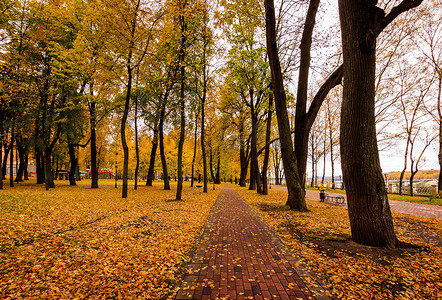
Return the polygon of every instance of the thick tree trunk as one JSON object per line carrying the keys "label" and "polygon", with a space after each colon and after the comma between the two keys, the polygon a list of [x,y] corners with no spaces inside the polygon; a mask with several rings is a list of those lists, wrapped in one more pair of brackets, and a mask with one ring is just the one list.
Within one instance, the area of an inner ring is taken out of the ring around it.
{"label": "thick tree trunk", "polygon": [[262,189],[261,194],[264,195],[268,195],[268,180],[267,176],[269,159],[270,153],[270,145],[271,129],[271,125],[273,101],[273,94],[271,91],[269,94],[269,99],[267,115],[266,131],[265,146],[264,158],[262,170]]}
{"label": "thick tree trunk", "polygon": [[42,152],[39,148],[40,147],[36,147],[35,151],[36,163],[36,170],[37,184],[42,184],[45,182],[44,169],[44,156]]}
{"label": "thick tree trunk", "polygon": [[241,187],[245,187],[246,186],[246,182],[248,165],[248,159],[246,155],[246,151],[243,144],[241,144],[240,147],[240,173],[239,184]]}
{"label": "thick tree trunk", "polygon": [[266,31],[267,49],[272,77],[273,89],[275,101],[275,110],[277,117],[281,148],[288,193],[287,205],[292,209],[303,211],[307,210],[304,191],[298,172],[297,162],[291,138],[291,132],[287,110],[287,104],[283,81],[282,73],[278,53],[278,49],[276,39],[276,26],[274,4],[274,0],[264,0],[266,15]]}
{"label": "thick tree trunk", "polygon": [[45,187],[47,191],[51,188],[55,188],[54,180],[54,176],[52,168],[52,152],[53,146],[49,145],[45,148],[44,163],[44,167]]}
{"label": "thick tree trunk", "polygon": [[159,125],[159,138],[160,154],[162,165],[163,174],[164,186],[164,190],[170,190],[169,178],[168,176],[167,163],[165,155],[163,129],[164,125],[165,111],[165,107],[166,99],[164,99],[164,102],[161,108],[160,118]]}
{"label": "thick tree trunk", "polygon": [[379,160],[379,156],[376,137],[375,116],[375,64],[376,30],[377,22],[382,19],[384,12],[375,6],[376,1],[338,0],[342,37],[344,65],[344,90],[341,117],[341,154],[343,175],[346,188],[352,238],[357,243],[374,246],[393,247],[399,243],[394,231],[393,222]]}
{"label": "thick tree trunk", "polygon": [[68,147],[69,151],[70,165],[69,176],[69,180],[70,186],[75,186],[76,184],[76,178],[75,178],[77,167],[77,159],[75,153],[75,147],[73,144],[69,143]]}
{"label": "thick tree trunk", "polygon": [[25,157],[26,155],[27,150],[23,144],[23,142],[19,142],[18,141],[17,146],[19,161],[19,165],[15,181],[18,183],[18,182],[22,182],[24,180],[23,178],[27,166]]}
{"label": "thick tree trunk", "polygon": [[146,185],[147,186],[152,186],[154,179],[155,174],[154,173],[155,169],[155,165],[156,153],[158,146],[158,135],[159,133],[157,121],[154,127],[154,131],[152,144],[152,148],[150,156],[150,160],[147,178]]}

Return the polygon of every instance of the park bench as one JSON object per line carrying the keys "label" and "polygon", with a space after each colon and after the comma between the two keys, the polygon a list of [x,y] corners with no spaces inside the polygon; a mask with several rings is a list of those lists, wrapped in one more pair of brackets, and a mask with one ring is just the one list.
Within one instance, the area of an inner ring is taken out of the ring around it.
{"label": "park bench", "polygon": [[320,193],[320,200],[321,202],[325,202],[327,200],[331,202],[335,202],[337,204],[344,204],[345,200],[345,199],[343,196],[339,195],[335,195],[325,194],[324,190],[321,190]]}

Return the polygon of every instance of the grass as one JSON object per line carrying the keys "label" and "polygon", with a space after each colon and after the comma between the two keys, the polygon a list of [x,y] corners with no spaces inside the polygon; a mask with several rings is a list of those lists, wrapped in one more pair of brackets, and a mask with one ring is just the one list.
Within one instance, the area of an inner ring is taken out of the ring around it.
{"label": "grass", "polygon": [[155,182],[154,187],[146,187],[141,182],[138,190],[132,189],[133,181],[129,184],[128,199],[121,198],[121,179],[118,183],[120,188],[114,189],[114,180],[99,180],[100,189],[90,189],[90,180],[83,180],[76,186],[69,186],[67,181],[55,181],[56,188],[48,191],[31,180],[11,188],[6,184],[0,195],[0,299],[19,299],[23,298],[44,299],[79,298],[171,299],[176,291],[175,283],[180,279],[183,264],[186,260],[220,190],[211,190],[206,194],[199,188],[191,188],[189,183],[185,182],[182,201],[167,201],[175,198],[174,181],[170,192],[162,190],[162,182]]}

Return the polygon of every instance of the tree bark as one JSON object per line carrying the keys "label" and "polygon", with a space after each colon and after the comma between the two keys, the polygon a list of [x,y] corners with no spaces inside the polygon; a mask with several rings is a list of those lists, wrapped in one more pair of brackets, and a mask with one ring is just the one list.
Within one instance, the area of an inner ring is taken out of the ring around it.
{"label": "tree bark", "polygon": [[220,177],[220,151],[218,147],[217,156],[217,169],[216,173],[215,182],[213,183],[217,184],[221,184]]}
{"label": "tree bark", "polygon": [[97,124],[96,115],[96,103],[94,99],[93,98],[93,85],[94,84],[90,83],[90,93],[92,97],[92,99],[89,105],[90,116],[91,144],[91,150],[90,148],[91,154],[91,188],[98,188],[98,173],[97,156],[96,133],[96,122]]}
{"label": "tree bark", "polygon": [[270,152],[270,145],[271,129],[271,125],[273,101],[273,94],[271,91],[269,94],[269,99],[267,115],[266,132],[266,136],[265,141],[266,145],[265,148],[263,165],[262,170],[262,189],[261,194],[264,195],[268,195],[268,180],[267,175],[268,167]]}
{"label": "tree bark", "polygon": [[439,119],[439,148],[438,159],[440,168],[438,182],[438,193],[442,192],[442,111],[441,104],[442,84],[442,69],[439,69],[438,72],[439,77],[438,80],[438,92],[437,107]]}
{"label": "tree bark", "polygon": [[213,150],[211,146],[210,145],[209,160],[209,167],[211,175],[212,181],[214,184],[215,182],[215,175],[213,169]]}
{"label": "tree bark", "polygon": [[258,180],[259,175],[258,166],[257,167],[258,162],[257,151],[257,119],[254,106],[253,99],[253,92],[252,90],[250,96],[251,124],[251,137],[250,160],[251,158],[250,165],[250,172],[249,176],[250,180],[249,186],[249,190],[255,190],[258,188],[259,178]]}
{"label": "tree bark", "polygon": [[[177,185],[176,200],[182,200],[183,178],[183,150],[185,135],[185,97],[184,99],[185,93],[185,68],[184,63],[182,60],[181,73],[181,77],[180,100],[180,136],[178,146],[178,159],[177,172],[178,180]],[[184,57],[181,59],[184,60]]]}
{"label": "tree bark", "polygon": [[160,154],[162,165],[163,174],[164,186],[164,190],[170,190],[169,178],[168,177],[167,163],[165,155],[164,142],[163,130],[165,115],[165,111],[166,101],[167,97],[165,95],[165,98],[161,108],[159,126],[159,138]]}
{"label": "tree bark", "polygon": [[198,126],[198,114],[196,114],[195,117],[195,122],[194,141],[194,149],[192,161],[191,180],[191,187],[194,187],[194,173],[197,150],[197,146]]}
{"label": "tree bark", "polygon": [[13,168],[13,147],[15,140],[15,127],[13,123],[11,130],[11,134],[10,151],[10,181],[10,187],[14,187]]}
{"label": "tree bark", "polygon": [[[4,119],[3,108],[0,102],[0,151],[2,152],[3,150],[4,139],[3,130],[3,123]],[[1,152],[0,155],[0,187],[1,191],[4,187],[3,186],[3,181],[5,173],[3,170],[3,164],[4,160]]]}
{"label": "tree bark", "polygon": [[152,147],[148,172],[146,184],[146,186],[152,186],[154,179],[155,174],[154,173],[155,169],[155,165],[156,153],[158,146],[158,137],[159,131],[158,126],[159,126],[157,121],[156,120],[154,127],[154,132],[153,136]]}
{"label": "tree bark", "polygon": [[271,71],[275,104],[275,110],[277,117],[278,125],[284,169],[288,192],[288,197],[287,204],[290,208],[302,211],[307,211],[307,206],[301,180],[298,173],[297,161],[291,138],[291,133],[287,109],[287,104],[280,62],[278,54],[278,50],[276,38],[276,28],[274,4],[274,0],[265,0],[264,3],[266,14],[266,33],[267,49]]}
{"label": "tree bark", "polygon": [[77,166],[77,159],[75,153],[75,148],[74,144],[70,143],[69,143],[68,147],[69,151],[70,162],[69,179],[70,186],[75,186],[76,184],[76,178],[75,178]]}
{"label": "tree bark", "polygon": [[[208,184],[207,163],[207,157],[205,145],[205,109],[206,91],[206,87],[204,87],[202,103],[201,104],[201,147],[203,162],[203,192],[206,193],[208,192]],[[204,84],[206,84],[205,81],[205,68],[204,71]]]}
{"label": "tree bark", "polygon": [[316,15],[320,1],[321,0],[311,0],[309,6],[306,17],[300,47],[301,53],[297,95],[296,103],[295,126],[295,150],[297,161],[298,172],[301,182],[303,188],[305,185],[305,178],[307,162],[308,148],[308,139],[309,131],[308,124],[307,105],[309,73],[311,57],[311,50],[313,30],[315,25]]}
{"label": "tree bark", "polygon": [[131,95],[132,79],[132,68],[130,64],[132,55],[131,49],[129,55],[127,62],[127,69],[128,81],[127,86],[125,103],[121,126],[120,130],[122,147],[123,147],[123,175],[122,198],[127,198],[128,192],[128,175],[129,153],[129,149],[127,144],[126,135],[126,124],[128,116],[129,111],[129,107]]}
{"label": "tree bark", "polygon": [[376,32],[377,22],[383,18],[384,12],[375,6],[376,1],[366,0],[362,1],[346,0],[338,0],[341,26],[344,64],[343,76],[344,82],[343,99],[341,117],[341,153],[343,177],[347,191],[348,213],[349,211],[352,239],[358,243],[373,246],[394,247],[399,243],[394,231],[393,222],[379,160],[379,156],[376,137],[375,116],[375,98]]}
{"label": "tree bark", "polygon": [[6,178],[7,168],[9,152],[11,151],[11,143],[7,144],[6,142],[4,145],[4,154],[3,159],[2,170],[3,178],[1,179],[5,180]]}
{"label": "tree bark", "polygon": [[135,142],[136,158],[135,177],[134,189],[136,190],[138,186],[138,177],[140,160],[139,156],[139,152],[138,133],[138,118],[137,114],[138,108],[138,99],[135,99],[135,121],[134,119],[135,125]]}
{"label": "tree bark", "polygon": [[23,182],[24,178],[25,171],[27,167],[26,159],[25,158],[27,150],[27,149],[23,143],[23,140],[19,139],[21,140],[17,142],[17,146],[19,161],[19,165],[16,176],[15,182]]}

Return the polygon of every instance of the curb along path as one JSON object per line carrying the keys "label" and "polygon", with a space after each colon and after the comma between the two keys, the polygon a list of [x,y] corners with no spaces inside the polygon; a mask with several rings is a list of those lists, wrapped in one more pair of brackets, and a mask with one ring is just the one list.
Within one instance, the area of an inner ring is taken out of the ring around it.
{"label": "curb along path", "polygon": [[188,272],[184,278],[175,299],[179,300],[186,299],[330,299],[331,293],[324,289],[313,274],[295,257],[291,253],[271,229],[265,225],[250,207],[231,186],[224,186],[221,191],[205,225],[203,233],[197,245],[193,259],[188,268]]}

